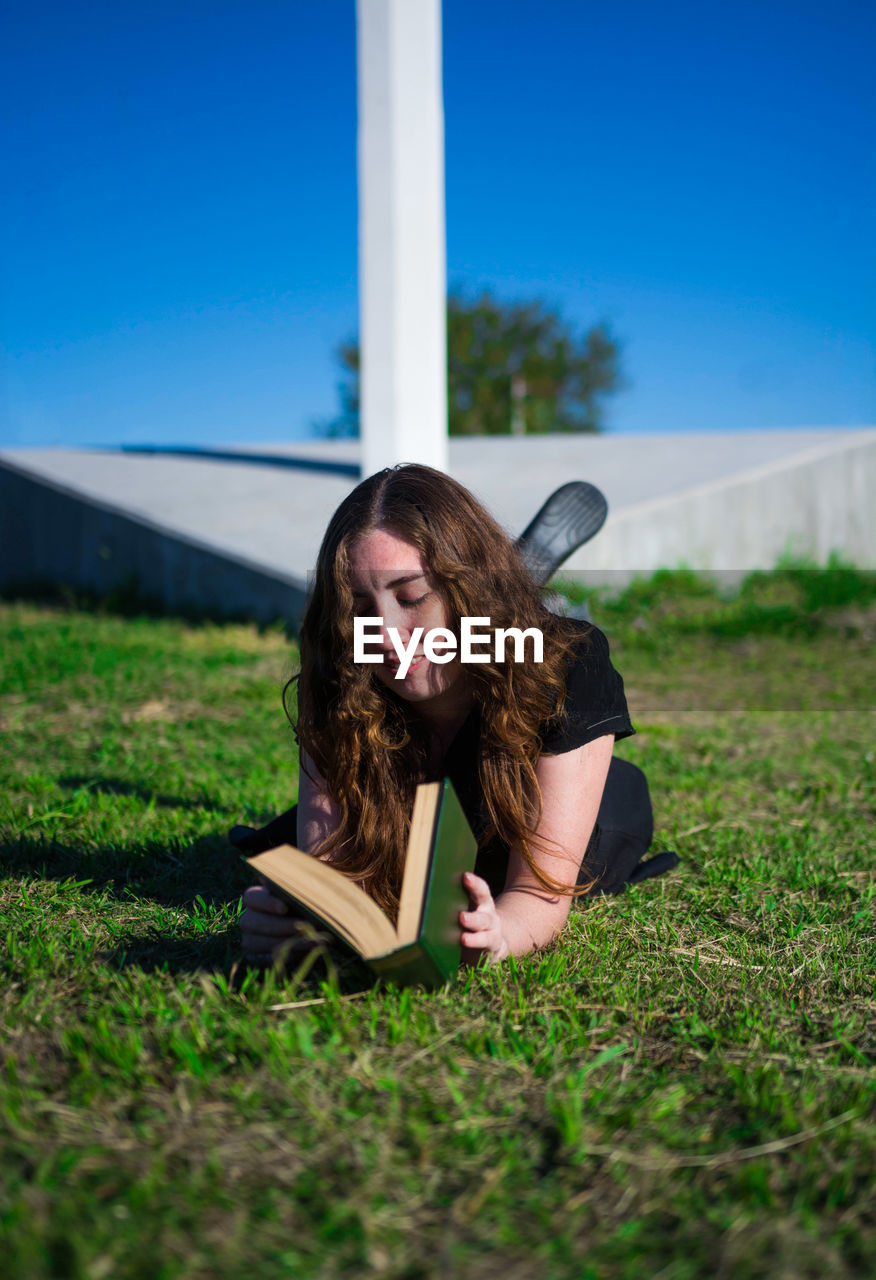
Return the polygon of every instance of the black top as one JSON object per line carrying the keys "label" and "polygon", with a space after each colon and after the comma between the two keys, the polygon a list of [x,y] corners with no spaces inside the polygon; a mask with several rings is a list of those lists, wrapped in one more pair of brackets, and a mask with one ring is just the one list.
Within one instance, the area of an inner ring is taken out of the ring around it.
{"label": "black top", "polygon": [[542,735],[542,754],[561,754],[573,750],[607,734],[614,734],[617,740],[635,734],[629,715],[622,678],[611,664],[608,640],[602,631],[591,624],[577,623],[580,634],[576,657],[566,673],[566,700],[562,719],[559,724],[544,728]]}
{"label": "black top", "polygon": [[[611,664],[607,639],[599,629],[587,623],[577,623],[581,638],[567,673],[565,706],[559,721],[544,725],[541,732],[542,754],[565,754],[607,734],[623,739],[635,732],[630,720],[621,676]],[[476,708],[460,728],[437,772],[441,776],[449,776],[480,846],[475,871],[487,881],[494,896],[502,891],[507,870],[509,847],[497,837],[481,845],[482,838],[489,824],[478,775],[478,757],[481,744],[480,713]]]}

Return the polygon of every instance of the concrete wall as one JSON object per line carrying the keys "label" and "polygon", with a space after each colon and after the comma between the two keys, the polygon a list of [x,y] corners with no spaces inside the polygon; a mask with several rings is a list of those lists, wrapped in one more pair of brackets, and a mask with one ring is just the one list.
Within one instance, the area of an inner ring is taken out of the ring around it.
{"label": "concrete wall", "polygon": [[110,505],[94,502],[49,481],[32,478],[5,459],[0,469],[0,590],[41,580],[60,583],[103,594],[118,588],[132,588],[161,602],[167,610],[219,617],[246,617],[262,623],[279,619],[297,627],[305,601],[305,584],[179,536],[147,520],[133,517]]}
{"label": "concrete wall", "polygon": [[867,433],[840,448],[823,445],[789,460],[785,459],[610,513],[601,534],[572,557],[564,567],[567,572],[583,572],[589,581],[627,582],[635,574],[682,566],[721,573],[773,568],[787,553],[823,564],[833,552],[862,567],[876,567],[876,433]]}
{"label": "concrete wall", "polygon": [[[876,568],[876,431],[752,433],[746,438],[521,437],[453,441],[452,472],[480,496],[513,536],[521,530],[551,491],[570,478],[590,479],[604,490],[611,506],[607,526],[564,565],[563,575],[580,574],[585,583],[623,585],[636,575],[681,566],[734,576],[755,569],[770,569],[787,552],[824,564],[832,551],[863,567]],[[351,477],[205,460],[134,457],[122,454],[47,449],[0,455],[0,587],[45,578],[102,593],[133,585],[171,610],[297,624],[305,600],[305,584],[330,515],[355,482]],[[314,448],[333,455],[327,441]]]}

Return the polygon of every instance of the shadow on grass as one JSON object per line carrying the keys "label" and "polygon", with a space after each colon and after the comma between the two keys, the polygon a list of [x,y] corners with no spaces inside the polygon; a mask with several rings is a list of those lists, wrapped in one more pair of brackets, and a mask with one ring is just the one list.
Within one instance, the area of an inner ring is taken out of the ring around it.
{"label": "shadow on grass", "polygon": [[[134,969],[149,973],[225,973],[237,987],[250,975],[269,977],[271,966],[247,965],[242,959],[235,911],[243,892],[255,878],[237,850],[231,849],[223,833],[202,838],[175,854],[160,848],[87,848],[24,836],[0,844],[0,875],[36,878],[44,882],[75,882],[78,894],[108,894],[124,907],[153,904],[185,911],[188,917],[167,930],[145,923],[120,938],[114,947],[99,952],[100,961],[117,970]],[[311,968],[298,979],[295,975],[301,968],[301,958],[292,957],[285,973],[294,983],[298,999],[318,995],[320,983],[330,974],[334,974],[344,995],[373,986],[371,971],[342,945],[320,946]],[[216,929],[215,912],[228,916],[228,927]]]}
{"label": "shadow on grass", "polygon": [[320,997],[322,983],[333,978],[341,995],[351,995],[374,986],[374,974],[353,953],[338,945],[318,945],[311,955],[295,955],[284,965],[248,963],[241,954],[239,933],[235,927],[200,940],[156,932],[146,936],[135,934],[121,940],[118,946],[100,953],[100,958],[107,966],[121,971],[135,969],[145,973],[224,975],[234,990],[252,986],[252,982],[266,984],[276,980],[293,985],[295,1001]]}
{"label": "shadow on grass", "polygon": [[201,797],[195,800],[158,793],[146,788],[115,778],[105,778],[93,775],[70,775],[58,779],[58,785],[68,790],[76,791],[85,789],[95,795],[132,796],[160,808],[197,810],[205,808],[220,808],[219,803],[209,797]]}
{"label": "shadow on grass", "polygon": [[133,933],[122,939],[115,948],[100,951],[100,958],[108,967],[119,970],[134,968],[147,973],[165,972],[175,974],[220,971],[228,975],[240,961],[240,937],[237,928],[230,928],[221,933],[195,938],[153,931],[146,935]]}
{"label": "shadow on grass", "polygon": [[[193,799],[158,792],[121,779],[102,777],[98,775],[68,775],[57,779],[57,785],[76,794],[86,792],[90,795],[100,795],[134,797],[157,808],[197,811],[205,809],[222,811],[224,804],[211,795],[204,793]],[[247,811],[246,806],[241,802],[236,821],[250,823],[257,828],[267,826],[276,815],[274,807],[261,811]],[[228,842],[224,834],[218,834],[214,839],[220,844],[224,844],[226,851],[233,858],[237,852]],[[283,839],[288,838],[284,832]]]}
{"label": "shadow on grass", "polygon": [[165,907],[194,906],[197,899],[205,908],[221,908],[237,902],[254,877],[224,835],[203,836],[184,849],[173,852],[161,846],[149,845],[128,849],[112,846],[91,849],[46,839],[31,838],[24,834],[17,839],[0,844],[0,867],[8,874],[29,874],[48,881],[76,880],[88,892],[108,891],[120,901],[127,903],[148,900]]}

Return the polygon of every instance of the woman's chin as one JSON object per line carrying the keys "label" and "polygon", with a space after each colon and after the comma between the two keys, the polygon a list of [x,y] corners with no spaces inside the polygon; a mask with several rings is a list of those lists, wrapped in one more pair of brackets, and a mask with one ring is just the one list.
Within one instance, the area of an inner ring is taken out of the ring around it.
{"label": "woman's chin", "polygon": [[432,696],[438,691],[434,687],[433,674],[427,661],[424,659],[415,665],[401,678],[390,669],[380,677],[383,684],[402,698],[409,700],[418,700]]}
{"label": "woman's chin", "polygon": [[424,656],[411,664],[404,676],[400,678],[391,667],[384,665],[379,678],[385,686],[407,701],[424,701],[435,697],[444,692],[454,681],[442,667],[431,662]]}

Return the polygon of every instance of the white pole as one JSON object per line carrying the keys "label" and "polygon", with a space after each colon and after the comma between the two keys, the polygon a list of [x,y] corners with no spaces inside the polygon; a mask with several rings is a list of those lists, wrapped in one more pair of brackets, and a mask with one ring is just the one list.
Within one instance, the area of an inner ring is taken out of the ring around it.
{"label": "white pole", "polygon": [[441,79],[441,0],[357,0],[358,54],[358,93],[359,287],[362,462],[363,476],[398,462],[420,462],[447,471],[446,274],[445,245],[443,103]]}

